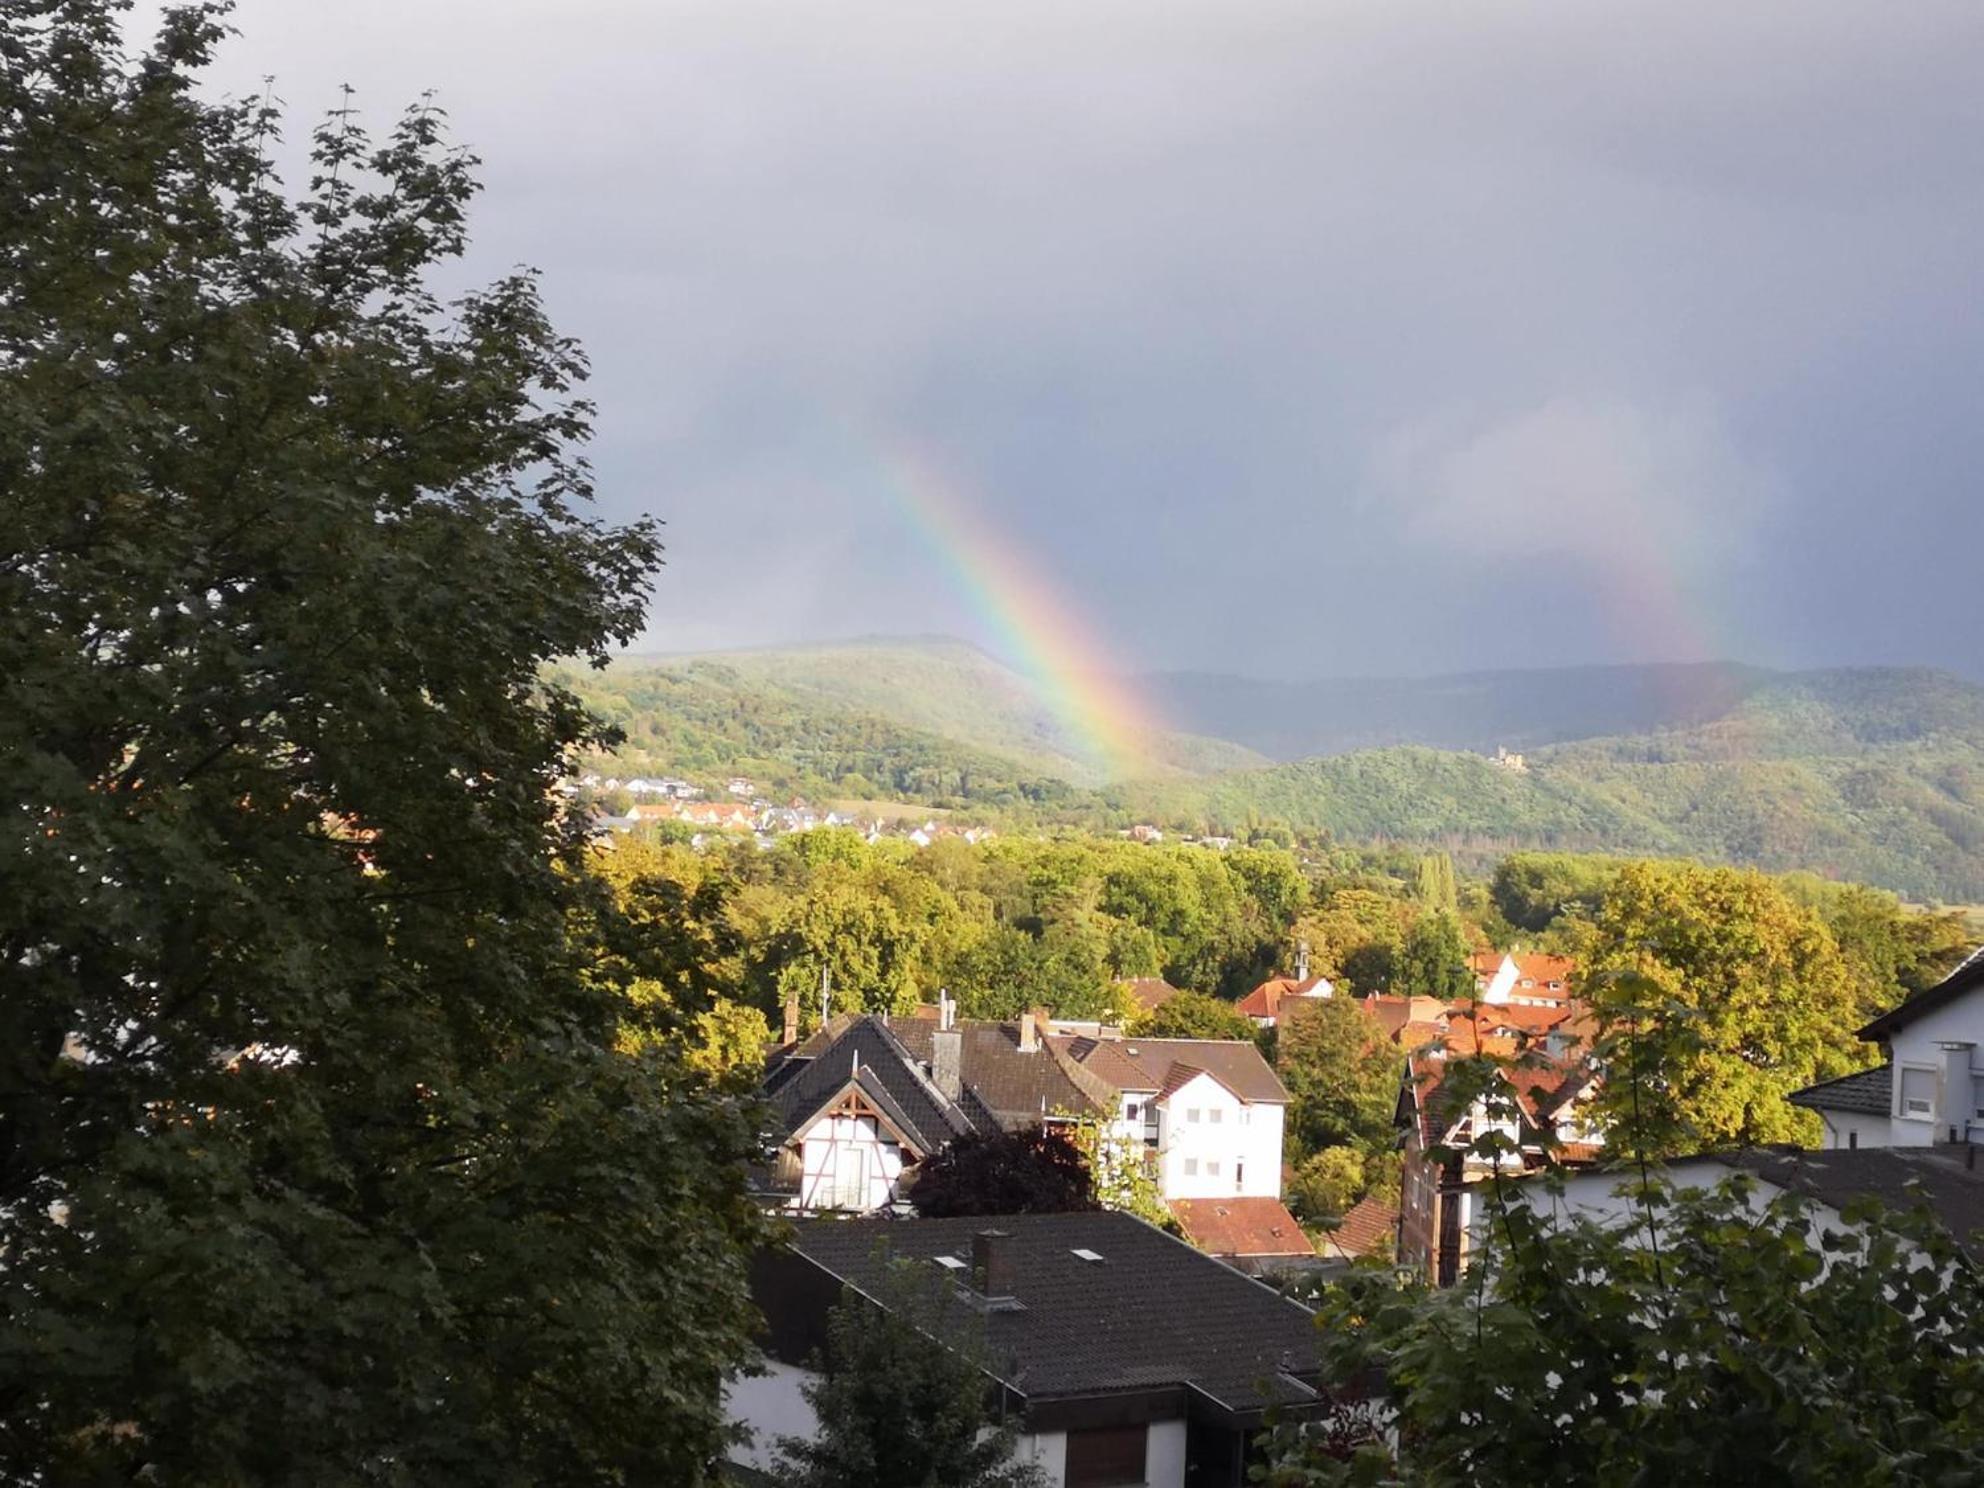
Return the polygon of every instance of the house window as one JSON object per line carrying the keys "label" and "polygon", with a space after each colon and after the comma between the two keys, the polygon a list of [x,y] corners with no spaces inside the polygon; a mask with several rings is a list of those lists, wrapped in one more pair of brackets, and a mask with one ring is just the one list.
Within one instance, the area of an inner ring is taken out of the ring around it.
{"label": "house window", "polygon": [[1206,1163],[1206,1171],[1208,1176],[1218,1177],[1220,1170],[1220,1160],[1208,1160]]}
{"label": "house window", "polygon": [[1194,1158],[1184,1158],[1183,1163],[1183,1173],[1188,1176],[1196,1176],[1198,1172],[1198,1160]]}
{"label": "house window", "polygon": [[1140,1424],[1133,1426],[1068,1431],[1067,1436],[1064,1480],[1068,1488],[1124,1488],[1145,1483],[1146,1451],[1146,1427]]}
{"label": "house window", "polygon": [[1901,1071],[1901,1114],[1905,1117],[1918,1117],[1926,1119],[1932,1117],[1936,1078],[1934,1070],[1906,1068]]}
{"label": "house window", "polygon": [[1244,1160],[1236,1160],[1235,1167],[1235,1187],[1237,1193],[1243,1187],[1244,1169]]}
{"label": "house window", "polygon": [[1208,1113],[1208,1119],[1211,1124],[1221,1124],[1223,1120],[1223,1110],[1219,1108],[1211,1108]]}
{"label": "house window", "polygon": [[1200,1108],[1188,1108],[1186,1114],[1187,1123],[1198,1123],[1201,1119],[1201,1112]]}
{"label": "house window", "polygon": [[1134,1123],[1139,1117],[1139,1105],[1135,1102],[1130,1102],[1125,1105],[1124,1120]]}

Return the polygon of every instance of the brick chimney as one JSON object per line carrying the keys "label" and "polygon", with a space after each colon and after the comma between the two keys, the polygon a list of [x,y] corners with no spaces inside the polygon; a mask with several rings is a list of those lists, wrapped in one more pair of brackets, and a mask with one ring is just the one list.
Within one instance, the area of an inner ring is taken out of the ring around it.
{"label": "brick chimney", "polygon": [[797,992],[789,992],[783,1007],[783,1018],[782,1041],[788,1045],[796,1043],[799,1036],[799,1004]]}
{"label": "brick chimney", "polygon": [[961,1098],[961,1030],[949,1026],[940,1028],[932,1034],[932,1081],[947,1099],[956,1102]]}
{"label": "brick chimney", "polygon": [[985,1230],[974,1235],[972,1245],[972,1284],[975,1291],[988,1300],[1012,1297],[1016,1266],[1009,1233],[997,1230]]}
{"label": "brick chimney", "polygon": [[1037,1017],[1034,1011],[1029,1010],[1022,1013],[1019,1020],[1019,1048],[1022,1053],[1036,1053],[1039,1048],[1039,1038]]}

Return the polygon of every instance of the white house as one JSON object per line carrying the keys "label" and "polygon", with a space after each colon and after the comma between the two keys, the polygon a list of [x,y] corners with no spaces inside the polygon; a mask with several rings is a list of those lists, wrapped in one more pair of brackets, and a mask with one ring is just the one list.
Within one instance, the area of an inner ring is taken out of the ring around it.
{"label": "white house", "polygon": [[1274,1100],[1248,1100],[1218,1077],[1181,1060],[1171,1067],[1167,1084],[1152,1103],[1158,1115],[1158,1173],[1160,1193],[1167,1199],[1217,1198],[1230,1195],[1280,1197],[1284,1105]]}
{"label": "white house", "polygon": [[1544,1005],[1570,1000],[1570,981],[1576,966],[1570,958],[1537,953],[1479,952],[1470,959],[1480,1001],[1497,1004]]}
{"label": "white house", "polygon": [[1825,1148],[1930,1146],[1984,1141],[1984,977],[1984,950],[1978,951],[1935,987],[1923,991],[1860,1030],[1860,1038],[1880,1044],[1886,1059],[1883,1065],[1803,1089],[1790,1096],[1792,1103],[1816,1111],[1823,1123]]}
{"label": "white house", "polygon": [[1163,1198],[1279,1197],[1286,1090],[1252,1041],[1232,1040],[1075,1037],[1050,1037],[1046,1043],[1085,1094],[1099,1107],[1116,1112],[1116,1133],[1148,1150]]}

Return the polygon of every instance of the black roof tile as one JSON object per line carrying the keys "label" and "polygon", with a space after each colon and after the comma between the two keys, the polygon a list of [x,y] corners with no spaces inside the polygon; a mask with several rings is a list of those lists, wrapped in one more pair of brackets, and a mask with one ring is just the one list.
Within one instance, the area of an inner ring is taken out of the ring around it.
{"label": "black roof tile", "polygon": [[1816,1084],[1791,1093],[1787,1098],[1792,1104],[1814,1110],[1828,1110],[1885,1116],[1892,1112],[1892,1065],[1883,1065]]}
{"label": "black roof tile", "polygon": [[805,1061],[802,1069],[768,1093],[777,1119],[777,1133],[782,1140],[795,1134],[859,1074],[864,1088],[880,1088],[895,1105],[889,1113],[925,1153],[934,1152],[962,1133],[976,1129],[981,1125],[956,1104],[945,1100],[919,1071],[912,1058],[881,1020],[863,1017],[852,1021],[824,1050]]}
{"label": "black roof tile", "polygon": [[[1110,1212],[952,1219],[807,1221],[794,1226],[791,1248],[821,1270],[876,1297],[890,1257],[932,1264],[940,1254],[970,1263],[973,1235],[991,1227],[1007,1232],[1016,1309],[983,1311],[960,1298],[957,1319],[964,1328],[984,1327],[988,1366],[1028,1402],[1102,1392],[1190,1386],[1231,1411],[1253,1411],[1273,1403],[1307,1403],[1320,1366],[1314,1319],[1307,1309],[1131,1216]],[[1103,1257],[1091,1262],[1073,1254],[1079,1247]]]}

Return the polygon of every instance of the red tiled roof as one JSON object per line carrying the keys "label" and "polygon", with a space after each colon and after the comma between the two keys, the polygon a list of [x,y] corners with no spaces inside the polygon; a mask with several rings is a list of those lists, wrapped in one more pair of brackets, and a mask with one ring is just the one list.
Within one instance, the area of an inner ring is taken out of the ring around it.
{"label": "red tiled roof", "polygon": [[1331,985],[1323,977],[1313,977],[1303,980],[1285,977],[1275,977],[1267,980],[1257,986],[1236,1004],[1236,1010],[1246,1016],[1259,1019],[1271,1019],[1278,1016],[1280,1004],[1285,998],[1306,996],[1319,987],[1327,988]]}
{"label": "red tiled roof", "polygon": [[1576,969],[1576,962],[1571,958],[1540,953],[1511,953],[1521,979],[1534,980],[1540,987],[1554,981],[1567,986]]}
{"label": "red tiled roof", "polygon": [[1542,953],[1514,952],[1505,953],[1493,950],[1475,953],[1470,959],[1470,965],[1477,977],[1492,978],[1499,969],[1505,954],[1515,963],[1519,980],[1533,981],[1538,988],[1546,988],[1553,980],[1566,988],[1576,969],[1576,962],[1571,958]]}
{"label": "red tiled roof", "polygon": [[1249,1257],[1309,1255],[1315,1251],[1302,1228],[1278,1198],[1238,1196],[1218,1199],[1173,1200],[1170,1206],[1189,1240],[1200,1249],[1216,1256]]}
{"label": "red tiled roof", "polygon": [[1370,1253],[1382,1246],[1395,1241],[1399,1214],[1398,1206],[1368,1195],[1345,1214],[1335,1229],[1324,1234],[1319,1241],[1321,1253],[1353,1259]]}

